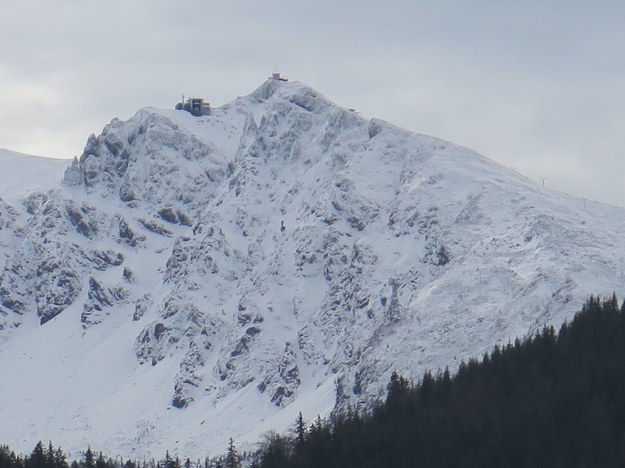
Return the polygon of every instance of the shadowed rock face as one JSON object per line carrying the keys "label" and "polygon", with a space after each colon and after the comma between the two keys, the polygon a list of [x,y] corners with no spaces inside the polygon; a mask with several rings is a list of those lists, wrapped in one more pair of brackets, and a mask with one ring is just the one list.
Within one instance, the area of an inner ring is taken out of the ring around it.
{"label": "shadowed rock face", "polygon": [[[57,336],[77,346],[98,334],[128,361],[120,370],[98,360],[98,370],[126,376],[100,379],[100,397],[64,396],[61,378],[49,382],[60,399],[71,415],[99,428],[98,408],[116,419],[116,435],[91,442],[111,453],[125,454],[137,438],[165,444],[168,439],[220,443],[216,427],[194,420],[194,408],[221,420],[219,430],[232,436],[271,420],[279,408],[287,411],[300,405],[328,410],[367,405],[383,396],[391,371],[418,378],[425,369],[436,369],[482,353],[499,343],[569,317],[590,293],[612,293],[625,269],[624,214],[619,210],[595,205],[597,212],[584,211],[576,199],[554,193],[470,151],[435,138],[409,133],[377,119],[368,120],[337,106],[303,84],[269,81],[251,94],[197,119],[184,112],[145,109],[126,122],[113,120],[99,136],[90,136],[82,156],[74,161],[56,190],[31,194],[18,209],[0,202],[0,246],[5,259],[0,276],[0,336],[5,342],[17,338],[13,331],[34,316],[44,328],[55,318],[67,320],[68,336]],[[127,381],[155,395],[131,405]],[[68,369],[58,364],[83,379],[94,378],[88,366]],[[233,415],[247,404],[254,405],[243,421]],[[117,398],[120,404],[103,409],[97,405]],[[171,410],[184,417],[168,420]],[[46,434],[71,449],[55,434]],[[75,322],[81,333],[69,332]],[[334,391],[322,393],[328,382]]]}

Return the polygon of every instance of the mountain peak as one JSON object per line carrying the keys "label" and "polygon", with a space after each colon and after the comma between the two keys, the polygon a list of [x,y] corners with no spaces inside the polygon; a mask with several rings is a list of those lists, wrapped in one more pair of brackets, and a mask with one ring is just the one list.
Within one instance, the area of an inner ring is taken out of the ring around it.
{"label": "mountain peak", "polygon": [[[57,189],[30,196],[25,213],[1,204],[0,250],[5,261],[0,276],[0,368],[3,372],[1,414],[24,425],[0,424],[0,440],[30,451],[33,432],[75,451],[90,445],[128,457],[159,456],[166,452],[195,457],[224,448],[232,435],[241,446],[255,442],[264,431],[288,427],[301,411],[307,419],[349,406],[367,406],[382,396],[392,370],[417,378],[425,370],[448,366],[551,323],[557,324],[575,312],[590,293],[612,293],[625,272],[622,210],[612,210],[610,218],[568,196],[552,192],[474,152],[439,139],[411,133],[377,119],[367,119],[336,105],[305,84],[269,79],[251,93],[198,118],[184,111],[144,108],[126,122],[114,119],[98,136],[92,135]],[[47,391],[43,394],[23,375],[45,375]]]}
{"label": "mountain peak", "polygon": [[318,94],[313,88],[303,82],[295,81],[286,81],[270,77],[265,81],[249,95],[255,99],[262,102],[267,100],[276,94],[283,97],[285,96],[302,93],[307,94],[311,93]]}

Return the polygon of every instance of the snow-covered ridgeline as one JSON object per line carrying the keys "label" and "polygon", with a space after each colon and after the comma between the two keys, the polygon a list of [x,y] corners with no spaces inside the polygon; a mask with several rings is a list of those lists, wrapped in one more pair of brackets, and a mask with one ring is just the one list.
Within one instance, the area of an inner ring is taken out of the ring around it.
{"label": "snow-covered ridgeline", "polygon": [[[232,435],[240,446],[255,442],[264,430],[287,428],[301,410],[309,420],[333,408],[369,404],[382,395],[392,369],[416,378],[426,369],[457,365],[462,358],[483,353],[494,345],[571,316],[589,294],[618,292],[625,268],[624,211],[553,192],[469,150],[432,137],[413,134],[376,119],[367,119],[336,105],[303,84],[268,80],[252,93],[199,118],[183,112],[147,108],[125,123],[114,119],[98,137],[90,137],[83,154],[66,172],[62,183],[49,192],[31,193],[22,204],[0,205],[5,224],[23,223],[1,243],[6,261],[0,279],[0,369],[8,378],[0,382],[0,413],[19,424],[0,423],[0,440],[27,451],[40,439],[50,439],[72,451],[90,446],[124,456],[161,456],[166,452],[202,457],[207,451],[223,450]],[[45,385],[32,385],[35,374]]]}

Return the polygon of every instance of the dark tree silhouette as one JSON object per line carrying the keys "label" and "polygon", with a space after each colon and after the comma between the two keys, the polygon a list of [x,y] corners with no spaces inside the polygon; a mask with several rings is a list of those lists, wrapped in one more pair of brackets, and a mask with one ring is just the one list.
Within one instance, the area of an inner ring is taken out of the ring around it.
{"label": "dark tree silhouette", "polygon": [[427,371],[418,385],[411,386],[406,379],[395,372],[390,377],[386,401],[366,415],[351,414],[335,417],[332,424],[318,420],[303,439],[272,434],[261,447],[260,458],[262,467],[424,467],[608,467],[625,466],[625,304],[620,308],[615,295],[604,301],[593,295],[571,322],[563,324],[557,335],[553,327],[547,327],[524,339],[518,339],[504,347],[496,347],[480,361],[474,358],[462,363],[453,377],[448,369],[435,375]]}

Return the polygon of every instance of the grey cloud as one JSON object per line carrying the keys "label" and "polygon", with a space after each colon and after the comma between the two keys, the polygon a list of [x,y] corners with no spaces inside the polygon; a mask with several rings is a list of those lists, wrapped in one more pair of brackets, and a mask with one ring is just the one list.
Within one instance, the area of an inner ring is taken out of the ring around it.
{"label": "grey cloud", "polygon": [[181,92],[203,94],[217,106],[255,89],[278,63],[286,74],[306,82],[344,106],[357,108],[367,115],[384,118],[412,130],[432,134],[475,149],[492,158],[569,191],[615,203],[625,199],[625,192],[580,180],[580,174],[592,174],[593,179],[610,179],[620,161],[625,104],[624,19],[625,5],[609,1],[590,7],[580,2],[398,1],[295,2],[283,0],[252,2],[237,0],[225,2],[145,0],[100,2],[31,0],[3,5],[0,20],[0,41],[6,45],[0,57],[0,120],[0,147],[69,157],[79,153],[89,133],[98,131],[113,117],[127,118],[144,105],[171,107]]}

